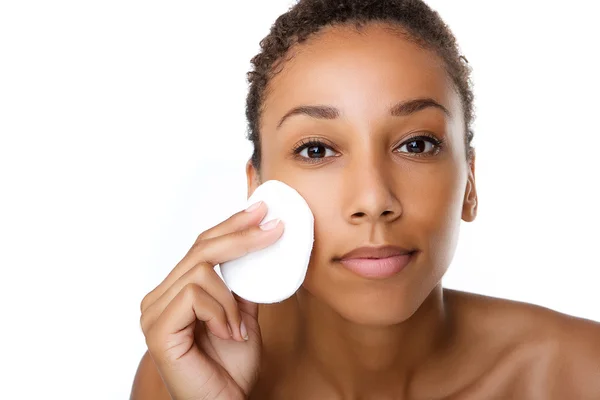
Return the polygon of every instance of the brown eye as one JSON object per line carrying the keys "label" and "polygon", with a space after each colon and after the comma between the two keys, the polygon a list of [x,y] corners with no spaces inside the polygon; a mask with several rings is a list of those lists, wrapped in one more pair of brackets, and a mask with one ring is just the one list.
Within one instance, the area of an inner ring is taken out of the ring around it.
{"label": "brown eye", "polygon": [[428,144],[432,146],[432,144],[427,142],[423,140],[414,140],[416,141],[409,142],[407,145],[407,149],[409,152],[416,153],[422,153],[426,151],[427,147]]}
{"label": "brown eye", "polygon": [[326,148],[323,146],[312,146],[306,148],[306,153],[308,157],[313,158],[321,158],[325,157],[326,153]]}
{"label": "brown eye", "polygon": [[[435,153],[439,148],[440,142],[432,138],[428,137],[416,137],[398,147],[398,151],[411,154],[422,154]],[[401,150],[405,148],[407,150]]]}
{"label": "brown eye", "polygon": [[321,143],[307,143],[295,151],[300,157],[313,159],[317,159],[334,156],[337,154],[327,146]]}

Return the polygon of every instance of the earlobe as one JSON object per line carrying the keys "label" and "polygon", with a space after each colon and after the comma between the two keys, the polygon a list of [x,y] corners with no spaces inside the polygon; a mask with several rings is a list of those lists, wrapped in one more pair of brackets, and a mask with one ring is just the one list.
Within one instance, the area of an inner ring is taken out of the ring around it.
{"label": "earlobe", "polygon": [[476,219],[477,214],[478,200],[476,187],[475,182],[475,159],[474,154],[469,163],[469,167],[467,184],[465,190],[465,194],[463,204],[462,219],[467,222],[471,222]]}
{"label": "earlobe", "polygon": [[246,165],[247,187],[247,193],[248,199],[254,191],[260,184],[260,177],[259,173],[250,160],[249,160]]}
{"label": "earlobe", "polygon": [[473,182],[469,179],[466,189],[463,204],[462,219],[467,222],[472,222],[476,217],[478,204],[476,191]]}

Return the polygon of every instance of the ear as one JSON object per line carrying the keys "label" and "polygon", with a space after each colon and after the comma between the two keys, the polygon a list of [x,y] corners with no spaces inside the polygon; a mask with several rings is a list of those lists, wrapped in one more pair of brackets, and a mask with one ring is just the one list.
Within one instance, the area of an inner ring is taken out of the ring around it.
{"label": "ear", "polygon": [[465,194],[463,202],[462,219],[467,222],[471,222],[476,219],[477,213],[478,201],[475,180],[475,151],[476,150],[472,149],[472,155],[469,160],[468,178],[465,190]]}
{"label": "ear", "polygon": [[246,165],[247,187],[247,194],[248,198],[250,197],[256,188],[260,185],[261,181],[260,174],[253,165],[251,160],[248,160]]}

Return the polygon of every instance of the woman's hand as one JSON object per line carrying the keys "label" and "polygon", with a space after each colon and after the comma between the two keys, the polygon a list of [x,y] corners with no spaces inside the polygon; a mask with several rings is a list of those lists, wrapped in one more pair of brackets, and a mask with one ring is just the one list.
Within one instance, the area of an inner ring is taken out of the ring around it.
{"label": "woman's hand", "polygon": [[145,296],[141,304],[141,324],[150,354],[172,398],[176,400],[213,399],[239,399],[247,397],[256,381],[258,376],[262,343],[258,320],[258,305],[243,300],[232,294],[214,270],[214,266],[266,247],[277,241],[283,232],[283,223],[268,223],[262,226],[257,225],[266,216],[267,207],[263,202],[239,213],[201,234],[184,258],[178,263],[161,284]]}

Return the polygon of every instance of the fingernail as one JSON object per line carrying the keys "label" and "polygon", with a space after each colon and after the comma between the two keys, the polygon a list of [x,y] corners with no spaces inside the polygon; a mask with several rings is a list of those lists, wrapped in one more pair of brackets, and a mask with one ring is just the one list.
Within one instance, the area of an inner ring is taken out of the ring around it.
{"label": "fingernail", "polygon": [[243,321],[242,320],[240,327],[240,331],[242,336],[244,340],[248,340],[248,336],[247,329]]}
{"label": "fingernail", "polygon": [[233,335],[233,333],[230,325],[228,323],[227,325],[229,332],[231,338]]}
{"label": "fingernail", "polygon": [[247,208],[244,210],[247,212],[252,212],[259,208],[262,203],[262,200],[251,205]]}
{"label": "fingernail", "polygon": [[271,230],[273,229],[279,224],[280,220],[281,219],[276,219],[269,221],[260,225],[260,228],[265,231]]}

